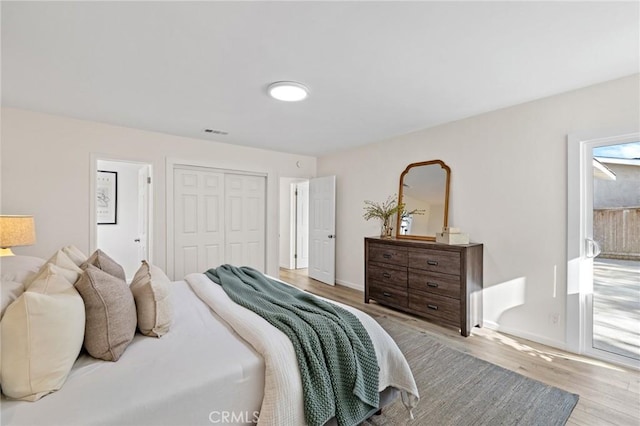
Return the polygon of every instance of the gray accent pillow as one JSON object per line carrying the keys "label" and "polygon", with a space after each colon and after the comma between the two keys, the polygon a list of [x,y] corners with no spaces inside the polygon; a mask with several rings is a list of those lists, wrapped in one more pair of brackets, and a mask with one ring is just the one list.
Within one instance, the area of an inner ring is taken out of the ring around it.
{"label": "gray accent pillow", "polygon": [[117,361],[136,334],[137,317],[134,299],[129,287],[124,280],[111,275],[88,263],[84,272],[75,285],[85,304],[86,321],[85,328],[84,347],[91,356],[108,361]]}
{"label": "gray accent pillow", "polygon": [[124,281],[126,281],[126,276],[123,267],[101,250],[97,249],[80,267],[84,270],[88,265],[92,265],[107,273]]}

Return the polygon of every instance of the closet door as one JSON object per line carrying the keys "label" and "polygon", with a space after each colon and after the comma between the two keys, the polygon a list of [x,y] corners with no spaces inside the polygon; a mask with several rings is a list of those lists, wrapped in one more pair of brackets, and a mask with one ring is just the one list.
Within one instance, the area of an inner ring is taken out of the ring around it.
{"label": "closet door", "polygon": [[257,176],[234,174],[225,174],[225,262],[237,266],[250,266],[260,271],[265,272],[265,236],[266,206],[265,198],[266,180],[265,176]]}
{"label": "closet door", "polygon": [[201,272],[224,263],[224,174],[205,170],[174,168],[174,275],[176,279],[182,279],[187,274],[195,272]]}

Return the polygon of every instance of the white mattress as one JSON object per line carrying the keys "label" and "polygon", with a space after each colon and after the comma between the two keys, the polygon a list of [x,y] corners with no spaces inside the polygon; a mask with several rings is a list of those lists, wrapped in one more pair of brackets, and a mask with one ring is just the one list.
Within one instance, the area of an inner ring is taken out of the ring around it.
{"label": "white mattress", "polygon": [[195,295],[183,280],[172,285],[172,297],[175,313],[173,325],[169,333],[159,339],[138,334],[119,360],[115,363],[97,360],[85,354],[78,359],[62,390],[49,395],[36,402],[10,401],[2,397],[0,424],[4,426],[21,425],[27,426],[42,425],[207,425],[220,422],[225,414],[233,412],[236,417],[232,424],[249,424],[254,421],[253,412],[259,412],[263,396],[265,367],[262,357],[234,333]]}

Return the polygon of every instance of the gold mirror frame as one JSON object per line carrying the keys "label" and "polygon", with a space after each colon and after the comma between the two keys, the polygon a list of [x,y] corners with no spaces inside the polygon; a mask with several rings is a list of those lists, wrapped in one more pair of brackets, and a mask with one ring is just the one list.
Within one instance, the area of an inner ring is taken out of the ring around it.
{"label": "gold mirror frame", "polygon": [[[432,160],[430,161],[412,163],[407,166],[400,176],[398,196],[398,202],[402,204],[403,200],[404,178],[412,168],[433,165],[438,165],[446,172],[444,202],[444,214],[443,227],[448,227],[448,212],[449,198],[450,178],[451,170],[442,160]],[[420,240],[435,241],[435,236],[414,234],[408,234],[402,235],[400,232],[401,226],[402,214],[397,214],[396,235],[396,239],[407,239]]]}

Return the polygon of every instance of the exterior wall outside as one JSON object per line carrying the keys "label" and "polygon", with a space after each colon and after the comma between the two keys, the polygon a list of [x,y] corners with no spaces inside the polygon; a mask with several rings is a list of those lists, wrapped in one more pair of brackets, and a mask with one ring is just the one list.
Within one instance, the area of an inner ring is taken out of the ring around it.
{"label": "exterior wall outside", "polygon": [[594,209],[616,208],[627,207],[640,207],[640,160],[637,160],[637,164],[618,164],[607,162],[606,159],[599,158],[599,160],[617,176],[615,181],[610,180],[594,179]]}

